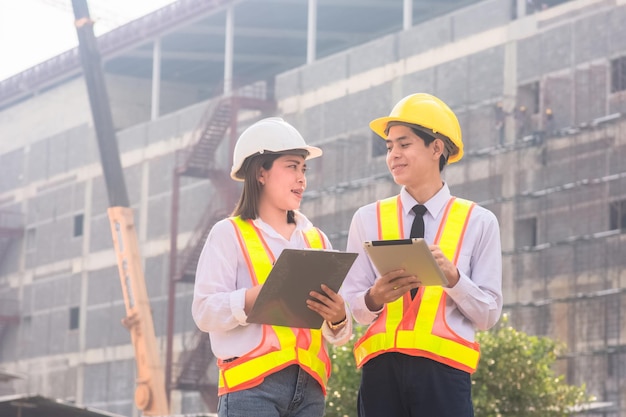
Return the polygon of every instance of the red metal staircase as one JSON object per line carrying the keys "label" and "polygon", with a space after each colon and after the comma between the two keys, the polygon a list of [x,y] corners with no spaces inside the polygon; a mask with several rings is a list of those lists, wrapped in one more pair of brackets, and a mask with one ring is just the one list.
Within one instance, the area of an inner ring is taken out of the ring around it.
{"label": "red metal staircase", "polygon": [[183,352],[178,362],[178,372],[176,373],[175,388],[184,391],[199,391],[205,403],[211,411],[216,411],[217,407],[217,387],[215,383],[211,381],[207,372],[212,364],[216,362],[216,360],[212,353],[208,334],[199,331],[194,334],[192,344],[192,348]]}
{"label": "red metal staircase", "polygon": [[[266,99],[266,91],[264,87],[261,91],[248,90],[246,95],[235,95],[218,99],[211,103],[202,118],[190,146],[177,154],[177,165],[174,170],[172,192],[171,223],[170,282],[168,310],[168,342],[166,362],[166,381],[168,381],[168,396],[172,389],[200,392],[210,411],[215,411],[217,400],[216,374],[209,380],[207,371],[211,363],[216,363],[211,351],[208,335],[198,332],[194,337],[190,348],[182,352],[176,366],[172,366],[172,349],[174,330],[174,320],[176,284],[183,283],[193,283],[199,257],[209,232],[214,224],[227,216],[234,207],[239,191],[239,185],[230,179],[229,172],[230,164],[217,164],[215,158],[219,148],[224,142],[228,133],[228,154],[231,155],[238,133],[240,111],[256,111],[258,117],[271,115],[275,108],[275,103],[271,100]],[[182,177],[192,177],[210,180],[214,193],[185,248],[178,252],[177,243],[179,214],[181,210],[180,203],[180,187]],[[176,376],[172,375],[174,368],[178,371]]]}

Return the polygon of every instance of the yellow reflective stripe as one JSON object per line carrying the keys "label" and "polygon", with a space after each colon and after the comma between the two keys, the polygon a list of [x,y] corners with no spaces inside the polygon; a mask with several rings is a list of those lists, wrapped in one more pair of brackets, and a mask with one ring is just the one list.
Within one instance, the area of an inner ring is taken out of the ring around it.
{"label": "yellow reflective stripe", "polygon": [[[318,355],[324,348],[322,345],[322,332],[318,329],[311,329],[311,342],[309,348],[307,349],[298,348],[298,362],[314,371],[314,372],[320,376],[325,386],[328,380],[327,373],[326,363],[320,359]],[[320,231],[317,228],[313,227],[304,232],[310,248],[323,249],[325,245]]]}
{"label": "yellow reflective stripe", "polygon": [[364,339],[361,339],[354,348],[354,355],[357,366],[360,366],[362,362],[370,353],[384,351],[388,350],[394,347],[394,335],[388,332],[386,333],[376,333]]}
{"label": "yellow reflective stripe", "polygon": [[[369,352],[376,352],[393,348],[395,343],[395,338],[392,332],[399,324],[402,319],[403,313],[403,296],[391,303],[386,304],[386,332],[382,333],[372,334],[369,338],[361,340],[354,350],[354,353],[357,365],[367,356]],[[401,210],[401,205],[398,195],[378,201],[378,217],[380,232],[380,239],[385,240],[400,239],[403,235],[400,225],[400,221],[399,210]]]}
{"label": "yellow reflective stripe", "polygon": [[[398,326],[403,313],[403,298],[387,305],[386,332],[375,334],[361,339],[354,352],[356,361],[358,366],[372,353],[389,350],[395,347],[399,349],[410,350],[422,350],[464,365],[473,369],[476,368],[480,354],[478,350],[448,339],[437,336],[432,334],[439,306],[442,301],[444,290],[440,287],[424,287],[414,328],[410,330],[399,330]],[[467,219],[474,203],[458,198],[451,202],[437,243],[446,257],[455,263],[456,253],[464,233]],[[380,235],[385,239],[399,239],[403,233],[400,226],[399,218],[400,202],[398,196],[379,201],[378,216]]]}
{"label": "yellow reflective stripe", "polygon": [[403,330],[398,330],[396,347],[407,349],[418,349],[434,353],[442,357],[453,360],[473,368],[477,365],[479,357],[479,352],[471,348],[448,339],[433,335],[432,332],[436,315],[443,293],[443,287],[427,287],[424,292],[413,331]]}
{"label": "yellow reflective stripe", "polygon": [[324,244],[322,236],[320,232],[317,228],[313,227],[303,232],[311,248],[317,248],[321,249],[324,248]]}
{"label": "yellow reflective stripe", "polygon": [[[478,361],[479,353],[473,349],[458,343],[432,334],[437,312],[444,292],[442,287],[425,287],[423,295],[413,331],[398,331],[397,348],[413,348],[435,353],[440,356],[451,359],[469,366],[475,367]],[[466,222],[472,203],[461,199],[454,199],[447,214],[438,244],[446,257],[454,262],[454,257],[463,233]]]}
{"label": "yellow reflective stripe", "polygon": [[[382,239],[385,240],[399,239],[403,237],[403,232],[400,226],[400,221],[399,210],[401,210],[401,201],[397,195],[380,201],[380,220],[382,231]],[[403,316],[403,297],[401,297],[395,302],[387,304],[387,329],[396,328]],[[393,343],[393,338],[385,343]]]}
{"label": "yellow reflective stripe", "polygon": [[311,329],[311,343],[308,350],[300,348],[298,350],[298,361],[302,364],[311,369],[322,378],[325,385],[328,379],[327,374],[327,370],[324,362],[318,356],[319,352],[323,349],[322,342],[322,332],[318,329]]}
{"label": "yellow reflective stripe", "polygon": [[238,227],[243,239],[243,243],[250,258],[257,281],[260,284],[264,283],[273,266],[272,262],[255,228],[250,222],[243,220],[239,216],[232,219]]}
{"label": "yellow reflective stripe", "polygon": [[[400,220],[401,201],[397,195],[380,201],[380,226],[382,229],[382,240],[402,239],[403,234],[400,225]],[[394,302],[387,304],[387,320],[386,325],[387,329],[395,329],[402,319],[403,313],[403,297],[400,298]],[[393,338],[389,338],[382,344],[393,346]]]}
{"label": "yellow reflective stripe", "polygon": [[442,287],[425,287],[423,293],[414,328],[416,330],[422,331],[426,334],[430,334],[433,328],[436,315],[440,302],[443,291]]}
{"label": "yellow reflective stripe", "polygon": [[[229,389],[233,389],[271,371],[276,368],[288,362],[297,362],[317,373],[325,386],[328,378],[326,362],[319,358],[319,354],[323,348],[321,330],[311,330],[310,345],[307,350],[298,346],[296,332],[306,330],[295,330],[288,327],[278,326],[270,326],[280,343],[280,350],[267,353],[255,358],[249,359],[230,368],[224,370],[220,369],[219,376],[219,388],[225,388],[227,384]],[[251,266],[259,284],[264,283],[273,266],[271,256],[254,226],[249,222],[237,217],[232,219],[239,230],[244,245],[250,259]],[[305,232],[309,247],[322,249],[324,245],[321,234],[316,228],[311,228]]]}
{"label": "yellow reflective stripe", "polygon": [[224,371],[224,379],[228,381],[228,387],[232,389],[241,384],[248,382],[253,378],[262,375],[283,364],[296,359],[295,349],[284,349],[277,351],[271,352],[259,357],[253,358]]}
{"label": "yellow reflective stripe", "polygon": [[420,335],[411,331],[399,331],[397,337],[397,347],[400,349],[416,349],[434,353],[439,356],[453,361],[465,365],[470,368],[475,369],[478,363],[480,355],[478,351],[474,349],[451,340],[432,335]]}
{"label": "yellow reflective stripe", "polygon": [[[457,249],[461,236],[469,208],[462,204],[457,204],[457,198],[452,203],[442,226],[441,235],[438,244],[446,257],[454,262],[454,255]],[[417,317],[414,329],[422,331],[426,334],[431,335],[437,311],[439,307],[443,293],[443,287],[425,287]]]}
{"label": "yellow reflective stripe", "polygon": [[403,235],[400,225],[400,217],[397,212],[401,209],[401,206],[399,196],[395,196],[379,201],[379,218],[382,222],[381,226],[381,233],[380,240],[388,240],[401,239]]}
{"label": "yellow reflective stripe", "polygon": [[438,243],[444,255],[453,262],[455,262],[456,251],[459,245],[469,213],[474,204],[467,200],[456,198],[452,204],[448,213],[444,229],[442,231],[439,243]]}

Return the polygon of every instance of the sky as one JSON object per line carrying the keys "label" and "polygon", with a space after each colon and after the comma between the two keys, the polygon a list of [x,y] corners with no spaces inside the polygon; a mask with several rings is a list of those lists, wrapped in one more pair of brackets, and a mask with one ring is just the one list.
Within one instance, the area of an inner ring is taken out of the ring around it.
{"label": "sky", "polygon": [[[0,0],[0,81],[8,78],[22,71],[78,45],[76,32],[73,24],[74,18],[70,0]],[[97,36],[129,21],[133,20],[176,0],[88,0],[91,18],[95,20],[94,30]]]}

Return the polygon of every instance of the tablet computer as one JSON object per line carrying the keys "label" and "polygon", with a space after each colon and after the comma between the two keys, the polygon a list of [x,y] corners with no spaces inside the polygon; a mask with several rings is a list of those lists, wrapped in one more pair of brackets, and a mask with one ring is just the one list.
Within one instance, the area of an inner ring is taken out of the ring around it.
{"label": "tablet computer", "polygon": [[408,275],[415,275],[422,282],[422,286],[448,286],[448,281],[435,260],[426,242],[423,238],[413,238],[410,239],[370,241],[364,242],[364,247],[370,259],[380,274],[382,275],[393,270],[401,269],[405,269]]}
{"label": "tablet computer", "polygon": [[306,300],[311,298],[309,294],[312,290],[322,293],[321,284],[325,284],[334,291],[338,291],[358,254],[329,250],[307,249],[284,249],[276,261],[257,297],[256,301],[247,317],[247,322],[293,327],[319,329],[323,323],[323,317],[307,307]]}

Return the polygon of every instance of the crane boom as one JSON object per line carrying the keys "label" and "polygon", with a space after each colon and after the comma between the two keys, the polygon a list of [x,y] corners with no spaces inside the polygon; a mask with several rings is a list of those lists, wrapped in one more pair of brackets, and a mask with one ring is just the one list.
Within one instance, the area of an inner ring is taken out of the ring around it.
{"label": "crane boom", "polygon": [[147,416],[163,416],[168,414],[168,408],[163,370],[160,363],[153,321],[142,267],[136,230],[124,179],[101,61],[86,0],[72,0],[75,22],[79,43],[80,56],[87,88],[109,202],[108,212],[127,316],[122,321],[129,330],[135,353],[137,375],[134,399],[137,406]]}

